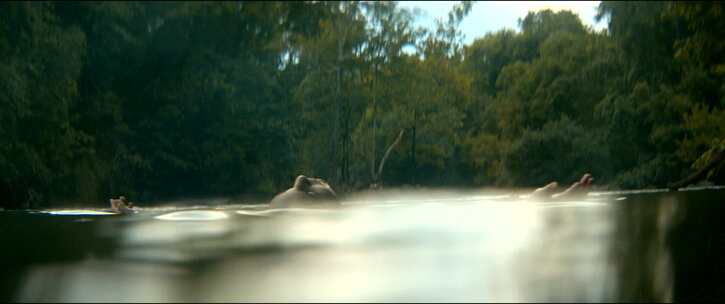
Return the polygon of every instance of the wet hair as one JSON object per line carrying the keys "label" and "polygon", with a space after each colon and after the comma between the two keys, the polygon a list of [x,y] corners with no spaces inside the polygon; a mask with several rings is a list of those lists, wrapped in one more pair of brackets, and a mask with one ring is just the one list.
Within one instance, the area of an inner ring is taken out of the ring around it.
{"label": "wet hair", "polygon": [[293,188],[299,191],[301,191],[313,196],[318,197],[336,197],[337,195],[335,192],[325,180],[321,178],[316,178],[308,177],[304,175],[299,175],[295,180]]}
{"label": "wet hair", "polygon": [[323,179],[321,178],[310,178],[311,185],[310,186],[310,190],[314,191],[314,195],[318,195],[336,197],[337,195],[330,185]]}
{"label": "wet hair", "polygon": [[592,184],[593,179],[592,175],[589,173],[585,173],[580,180],[579,183],[584,186],[588,186]]}
{"label": "wet hair", "polygon": [[306,191],[310,188],[311,184],[310,179],[307,177],[303,175],[299,175],[295,180],[295,182],[293,188],[294,188],[301,191]]}

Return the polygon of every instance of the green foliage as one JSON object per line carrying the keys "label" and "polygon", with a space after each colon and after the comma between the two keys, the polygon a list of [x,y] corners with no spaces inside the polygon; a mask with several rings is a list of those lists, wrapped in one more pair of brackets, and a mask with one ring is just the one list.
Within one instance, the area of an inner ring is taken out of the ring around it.
{"label": "green foliage", "polygon": [[559,120],[546,123],[540,130],[526,130],[520,138],[514,142],[503,160],[503,168],[502,179],[510,184],[529,186],[543,185],[553,180],[566,181],[576,181],[584,172],[607,172],[606,161],[609,157],[604,142],[598,141],[601,137],[571,120],[565,115]]}
{"label": "green foliage", "polygon": [[[591,171],[600,183],[615,187],[660,187],[721,156],[725,127],[725,44],[721,2],[601,2],[598,17],[608,23],[608,30],[597,32],[583,25],[573,12],[544,10],[528,14],[519,21],[520,31],[507,30],[491,33],[464,47],[458,26],[474,4],[463,0],[432,31],[414,26],[415,13],[399,8],[395,2],[3,2],[0,6],[0,192],[3,207],[42,207],[63,201],[78,204],[101,204],[109,197],[123,194],[142,202],[175,196],[257,193],[272,194],[287,188],[296,174],[322,176],[343,192],[380,182],[391,184],[536,186],[555,180],[565,183]],[[376,171],[389,147],[390,151],[381,174]],[[716,181],[721,177],[719,166],[707,177]],[[402,130],[404,135],[397,145],[390,147]]]}
{"label": "green foliage", "polygon": [[0,80],[0,119],[3,125],[0,129],[1,160],[0,167],[3,177],[0,193],[9,198],[10,205],[19,202],[37,204],[47,200],[47,195],[53,193],[66,194],[64,188],[57,185],[71,178],[71,172],[62,170],[65,163],[88,152],[77,148],[89,140],[85,134],[74,128],[71,110],[78,95],[77,79],[81,71],[84,54],[74,51],[85,47],[85,36],[79,28],[72,26],[62,26],[54,14],[52,5],[48,3],[13,3],[2,3],[0,26],[0,46],[0,64],[3,76]]}
{"label": "green foliage", "polygon": [[710,111],[707,106],[701,105],[695,105],[691,112],[684,115],[684,127],[687,132],[687,134],[680,144],[679,155],[684,159],[690,161],[697,161],[692,165],[696,168],[701,168],[708,163],[714,153],[723,152],[723,138],[725,138],[725,109]]}
{"label": "green foliage", "polygon": [[[722,160],[722,155],[725,154],[725,140],[721,140],[720,142],[714,142],[713,146],[708,150],[701,155],[693,164],[693,168],[699,170],[706,170],[705,168],[710,164],[714,162],[720,162],[715,165],[708,171],[707,176],[709,178],[722,172],[722,168],[725,167],[725,163]],[[715,159],[720,156],[720,160]]]}

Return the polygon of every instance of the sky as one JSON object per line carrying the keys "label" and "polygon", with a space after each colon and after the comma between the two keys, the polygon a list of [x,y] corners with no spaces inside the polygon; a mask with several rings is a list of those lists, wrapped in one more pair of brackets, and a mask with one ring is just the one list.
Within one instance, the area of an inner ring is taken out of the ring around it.
{"label": "sky", "polygon": [[[506,28],[518,30],[518,18],[524,18],[529,11],[537,11],[549,8],[553,11],[569,10],[578,15],[584,24],[591,26],[597,31],[607,27],[606,19],[597,24],[594,18],[599,1],[475,1],[468,15],[464,18],[459,28],[465,36],[464,43],[469,45],[474,39],[482,37],[488,32],[494,32]],[[399,7],[411,9],[420,8],[423,14],[418,19],[419,24],[433,29],[436,17],[446,21],[448,13],[457,1],[399,1]]]}

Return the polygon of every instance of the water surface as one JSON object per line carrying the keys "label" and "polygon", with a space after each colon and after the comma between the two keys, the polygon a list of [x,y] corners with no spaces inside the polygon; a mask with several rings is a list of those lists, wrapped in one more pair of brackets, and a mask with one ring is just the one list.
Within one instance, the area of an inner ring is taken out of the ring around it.
{"label": "water surface", "polygon": [[101,210],[77,209],[0,212],[5,269],[2,293],[3,300],[30,302],[89,301],[201,302],[218,301],[249,302],[378,301],[535,302],[670,301],[720,299],[723,295],[723,237],[721,219],[725,194],[722,189],[699,189],[695,191],[652,190],[592,193],[584,199],[552,202],[520,199],[517,195],[503,193],[427,191],[387,192],[350,198],[336,209],[308,208],[270,209],[265,204],[203,205],[184,207],[142,208],[136,215],[115,215]]}

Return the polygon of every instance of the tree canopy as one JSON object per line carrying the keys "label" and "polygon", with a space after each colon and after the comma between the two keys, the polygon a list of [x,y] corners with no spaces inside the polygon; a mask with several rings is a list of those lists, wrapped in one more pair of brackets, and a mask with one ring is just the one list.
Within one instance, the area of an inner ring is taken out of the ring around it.
{"label": "tree canopy", "polygon": [[710,181],[723,181],[722,165],[707,165],[722,155],[725,136],[725,29],[721,2],[601,2],[597,18],[608,23],[608,29],[596,32],[570,11],[535,11],[519,20],[519,30],[494,31],[464,46],[458,26],[475,3],[462,1],[433,30],[415,26],[416,12],[406,10],[389,1],[217,2],[1,2],[0,9],[0,206],[7,208],[47,207],[63,204],[102,204],[109,196],[125,195],[146,202],[172,197],[255,193],[270,195],[287,188],[298,173],[326,178],[343,192],[364,189],[371,184],[447,186],[535,186],[554,180],[568,183],[587,171],[597,176],[597,182],[612,188],[660,187],[687,176],[691,170],[707,167]]}

